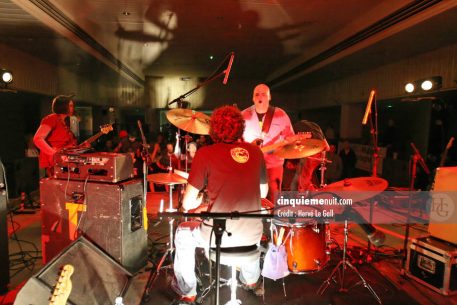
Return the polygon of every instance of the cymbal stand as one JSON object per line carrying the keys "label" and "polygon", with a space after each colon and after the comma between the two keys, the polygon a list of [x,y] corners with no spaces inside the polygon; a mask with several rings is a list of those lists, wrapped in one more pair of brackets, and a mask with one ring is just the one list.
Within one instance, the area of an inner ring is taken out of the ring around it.
{"label": "cymbal stand", "polygon": [[326,185],[324,177],[325,177],[325,172],[327,168],[326,165],[326,163],[330,163],[332,161],[327,160],[326,157],[326,152],[324,151],[320,154],[322,154],[321,162],[319,170],[320,172],[320,188],[324,188]]}
{"label": "cymbal stand", "polygon": [[411,163],[410,172],[410,184],[408,202],[408,206],[406,222],[405,227],[405,235],[403,249],[403,269],[406,270],[406,265],[408,248],[408,244],[410,232],[410,223],[412,204],[412,195],[411,195],[415,188],[415,181],[417,174],[417,163],[419,160],[420,156],[416,152],[411,158],[410,165]]}
{"label": "cymbal stand", "polygon": [[[147,185],[148,165],[151,161],[150,159],[149,150],[148,152],[149,145],[148,145],[143,131],[142,124],[140,120],[137,121],[137,122],[140,132],[142,140],[142,144],[141,153],[143,161],[143,200],[144,204],[143,208],[146,209],[147,197]],[[144,210],[145,216],[146,214],[146,210]],[[145,226],[146,230],[147,228],[147,223]],[[145,220],[148,217],[144,217]]]}
{"label": "cymbal stand", "polygon": [[[376,300],[378,304],[382,305],[382,301],[370,285],[366,281],[361,274],[357,269],[347,258],[348,227],[348,223],[347,218],[344,222],[344,234],[343,255],[342,259],[336,266],[332,271],[328,278],[322,283],[317,292],[317,294],[322,295],[330,285],[332,280],[336,283],[339,279],[340,286],[339,291],[342,292],[346,292],[350,289],[362,283],[364,287],[368,289],[368,290]],[[347,266],[348,267],[353,270],[359,278],[361,280],[349,288],[345,288],[345,275]],[[338,279],[333,278],[338,271]]]}
{"label": "cymbal stand", "polygon": [[189,136],[187,135],[184,136],[185,142],[185,172],[188,172],[188,150]]}
{"label": "cymbal stand", "polygon": [[[168,247],[166,251],[163,254],[155,270],[151,272],[148,278],[142,298],[142,302],[147,302],[149,299],[151,290],[155,282],[158,278],[160,274],[160,269],[170,269],[174,266],[172,265],[173,259],[173,253],[174,249],[173,245],[174,235],[174,217],[168,217],[169,227],[169,242],[167,243]],[[166,212],[173,213],[178,210],[172,208],[172,201],[170,201],[170,208],[165,210]],[[159,213],[163,213],[163,200],[161,200],[159,211]],[[164,262],[167,257],[169,257],[170,264],[166,266],[163,266]],[[172,185],[170,185],[171,190]]]}

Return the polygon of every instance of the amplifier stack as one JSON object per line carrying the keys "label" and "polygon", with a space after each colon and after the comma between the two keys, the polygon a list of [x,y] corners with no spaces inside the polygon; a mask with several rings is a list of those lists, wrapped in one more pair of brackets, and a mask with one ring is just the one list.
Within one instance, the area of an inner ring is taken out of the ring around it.
{"label": "amplifier stack", "polygon": [[133,178],[133,161],[130,154],[105,153],[89,153],[77,154],[64,152],[55,155],[55,173],[53,178],[45,178],[40,181],[40,194],[42,206],[42,240],[43,260],[46,264],[79,237],[84,236],[100,248],[113,259],[119,263],[133,274],[146,265],[147,261],[147,226],[144,222],[145,205],[141,180]]}

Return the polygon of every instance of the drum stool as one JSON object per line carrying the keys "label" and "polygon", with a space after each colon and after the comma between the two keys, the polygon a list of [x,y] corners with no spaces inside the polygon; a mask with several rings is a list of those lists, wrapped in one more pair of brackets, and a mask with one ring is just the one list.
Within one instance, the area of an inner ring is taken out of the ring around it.
{"label": "drum stool", "polygon": [[[251,264],[257,262],[260,258],[261,252],[259,246],[249,246],[247,247],[221,248],[220,261],[221,265],[231,266],[231,278],[229,281],[231,288],[231,297],[230,301],[225,304],[228,305],[238,305],[242,302],[236,298],[236,290],[238,285],[237,281],[236,274],[237,267],[246,264]],[[216,254],[214,250],[211,250],[209,256],[206,252],[206,256],[210,258],[212,262],[216,260]]]}

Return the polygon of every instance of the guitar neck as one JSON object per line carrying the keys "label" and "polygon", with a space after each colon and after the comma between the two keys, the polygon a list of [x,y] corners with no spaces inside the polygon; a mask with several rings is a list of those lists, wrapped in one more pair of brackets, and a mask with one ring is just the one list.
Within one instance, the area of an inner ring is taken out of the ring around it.
{"label": "guitar neck", "polygon": [[82,143],[80,144],[87,143],[85,144],[90,144],[97,140],[99,138],[104,134],[102,131],[101,131],[87,139]]}

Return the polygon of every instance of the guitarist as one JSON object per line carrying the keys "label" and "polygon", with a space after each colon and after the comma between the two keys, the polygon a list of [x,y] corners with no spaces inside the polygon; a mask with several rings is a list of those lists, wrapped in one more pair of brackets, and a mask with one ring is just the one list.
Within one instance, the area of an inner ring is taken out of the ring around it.
{"label": "guitarist", "polygon": [[[278,107],[274,107],[270,106],[271,95],[269,87],[264,84],[259,84],[254,89],[252,98],[254,105],[242,111],[242,114],[245,121],[245,128],[243,137],[246,142],[256,143],[257,145],[264,146],[275,144],[294,134],[290,119],[285,111]],[[283,173],[283,169],[284,159],[277,157],[270,152],[264,154],[269,182],[268,181],[269,188],[268,199],[273,203],[276,194],[281,188]]]}
{"label": "guitarist", "polygon": [[69,113],[69,105],[71,100],[69,96],[59,95],[52,100],[52,113],[43,118],[33,138],[34,143],[40,151],[39,160],[39,164],[40,168],[44,168],[46,171],[46,176],[50,177],[53,176],[54,156],[56,152],[65,147],[75,146],[77,143],[76,137],[71,131],[69,127],[66,123],[66,119]]}

